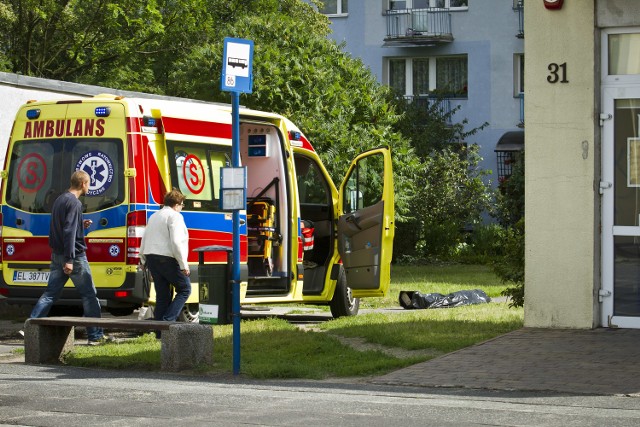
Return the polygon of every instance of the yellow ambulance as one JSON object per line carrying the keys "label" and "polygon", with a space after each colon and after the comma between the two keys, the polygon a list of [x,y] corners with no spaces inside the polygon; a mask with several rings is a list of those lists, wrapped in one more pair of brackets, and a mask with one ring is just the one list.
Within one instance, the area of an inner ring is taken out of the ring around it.
{"label": "yellow ambulance", "polygon": [[[205,246],[232,246],[232,213],[220,210],[220,169],[231,164],[231,109],[230,105],[174,100],[162,100],[100,95],[91,98],[30,102],[18,110],[11,134],[2,176],[1,203],[1,255],[0,294],[9,303],[34,304],[43,291],[49,275],[50,250],[48,240],[50,213],[54,199],[68,188],[70,175],[76,170],[86,170],[91,178],[90,190],[82,199],[85,218],[94,221],[86,232],[87,252],[99,298],[104,308],[115,315],[126,315],[153,300],[152,287],[139,262],[139,247],[149,216],[161,207],[164,193],[175,186],[187,196],[182,214],[189,229],[192,294],[184,309],[183,320],[195,321],[198,315],[198,248]],[[334,317],[357,314],[361,297],[383,297],[389,289],[394,223],[394,196],[390,150],[387,146],[369,150],[355,158],[338,190],[307,137],[291,121],[277,114],[241,108],[240,113],[240,149],[242,165],[247,167],[247,210],[241,212],[241,304],[328,303]],[[57,304],[81,306],[80,298],[69,282]],[[213,251],[201,253],[205,265],[227,263],[226,253]]]}

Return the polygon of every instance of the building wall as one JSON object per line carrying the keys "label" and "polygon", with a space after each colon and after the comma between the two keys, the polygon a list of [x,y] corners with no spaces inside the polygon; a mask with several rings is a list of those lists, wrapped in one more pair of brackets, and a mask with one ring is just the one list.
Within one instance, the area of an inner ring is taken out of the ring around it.
{"label": "building wall", "polygon": [[[525,8],[526,60],[525,72],[526,182],[525,326],[587,328],[602,326],[598,292],[601,286],[601,200],[598,190],[601,166],[601,129],[599,125],[599,114],[601,110],[601,28],[640,27],[640,3],[636,0],[567,0],[560,11],[545,10],[542,2],[527,1]],[[568,83],[548,83],[549,67],[553,63],[566,63]]]}
{"label": "building wall", "polygon": [[606,27],[615,27],[636,26],[640,25],[640,3],[636,0],[598,0],[596,3],[597,26],[601,28]]}
{"label": "building wall", "polygon": [[[542,1],[527,1],[525,7],[526,62],[525,69],[526,176],[525,181],[526,217],[525,296],[525,327],[557,327],[590,328],[598,325],[597,291],[599,280],[599,197],[596,189],[600,164],[599,130],[595,119],[598,110],[599,88],[596,84],[599,77],[599,52],[598,33],[595,28],[594,0],[569,1],[565,1],[561,10],[545,10]],[[547,79],[550,74],[549,65],[566,63],[566,83],[550,83]]]}
{"label": "building wall", "polygon": [[386,30],[386,19],[384,15],[388,2],[381,0],[349,0],[349,11],[347,16],[331,17],[332,38],[339,42],[346,42],[345,50],[355,57],[360,57],[382,83],[387,83],[386,59],[394,57],[415,57],[468,54],[468,99],[452,101],[452,105],[461,105],[461,110],[453,117],[454,121],[469,120],[466,129],[472,129],[488,122],[489,126],[465,142],[479,144],[483,161],[480,167],[493,171],[492,182],[497,183],[495,149],[497,141],[505,132],[516,130],[520,120],[520,99],[514,97],[514,53],[524,53],[524,41],[516,37],[518,30],[518,14],[513,9],[513,0],[471,0],[468,11],[451,11],[453,42],[435,47],[383,47]]}

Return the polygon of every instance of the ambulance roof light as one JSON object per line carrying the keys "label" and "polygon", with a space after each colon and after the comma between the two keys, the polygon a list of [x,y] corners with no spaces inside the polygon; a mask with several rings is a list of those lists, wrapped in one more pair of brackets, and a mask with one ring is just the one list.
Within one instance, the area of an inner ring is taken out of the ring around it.
{"label": "ambulance roof light", "polygon": [[31,120],[39,118],[41,111],[40,109],[29,109],[31,110],[27,110],[26,115],[29,120]]}
{"label": "ambulance roof light", "polygon": [[301,132],[297,131],[290,131],[289,134],[289,139],[292,140],[299,141],[301,138]]}
{"label": "ambulance roof light", "polygon": [[157,123],[157,121],[155,118],[147,116],[144,116],[143,119],[143,126],[148,127],[156,127]]}
{"label": "ambulance roof light", "polygon": [[111,111],[110,107],[96,107],[95,109],[95,113],[96,117],[109,117]]}
{"label": "ambulance roof light", "polygon": [[163,133],[162,120],[160,117],[142,116],[142,132],[159,133]]}

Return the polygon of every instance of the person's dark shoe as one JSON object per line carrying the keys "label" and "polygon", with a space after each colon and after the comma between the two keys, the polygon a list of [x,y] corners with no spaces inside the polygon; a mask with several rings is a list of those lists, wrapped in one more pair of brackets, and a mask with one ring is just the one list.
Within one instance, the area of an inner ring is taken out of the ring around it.
{"label": "person's dark shoe", "polygon": [[115,342],[115,339],[109,336],[105,335],[102,336],[102,337],[96,340],[88,340],[88,345],[93,346],[99,346],[107,343],[111,343]]}

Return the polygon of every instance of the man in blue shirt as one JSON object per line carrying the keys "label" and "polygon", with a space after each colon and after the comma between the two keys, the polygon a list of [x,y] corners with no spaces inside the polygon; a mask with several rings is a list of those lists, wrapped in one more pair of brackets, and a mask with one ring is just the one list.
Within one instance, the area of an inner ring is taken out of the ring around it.
{"label": "man in blue shirt", "polygon": [[[90,178],[85,171],[75,171],[71,177],[71,185],[67,192],[60,195],[53,204],[51,215],[49,242],[52,251],[50,268],[51,270],[46,290],[39,299],[31,313],[30,318],[46,317],[52,306],[59,298],[66,282],[70,279],[81,296],[85,317],[101,317],[101,309],[93,282],[90,268],[87,260],[84,228],[88,228],[92,224],[91,220],[82,220],[82,205],[78,198],[86,194],[89,188]],[[88,345],[100,345],[106,341],[102,328],[94,327],[87,327]]]}

